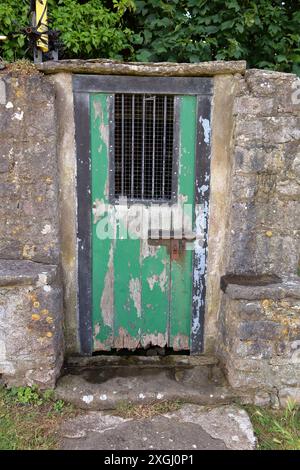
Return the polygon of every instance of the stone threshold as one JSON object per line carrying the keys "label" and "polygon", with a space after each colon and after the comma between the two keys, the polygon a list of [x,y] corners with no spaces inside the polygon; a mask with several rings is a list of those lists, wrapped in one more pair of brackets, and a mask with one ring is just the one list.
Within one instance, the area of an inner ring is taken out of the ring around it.
{"label": "stone threshold", "polygon": [[55,392],[57,398],[72,403],[81,409],[98,410],[105,410],[116,409],[124,402],[132,404],[145,404],[157,401],[178,401],[213,406],[239,401],[239,397],[228,384],[217,358],[209,356],[179,356],[175,355],[162,357],[130,356],[98,356],[86,358],[73,357],[68,359],[64,369],[64,375],[59,379]]}
{"label": "stone threshold", "polygon": [[130,62],[122,62],[105,59],[93,59],[89,60],[72,59],[68,60],[49,61],[36,65],[37,69],[45,74],[68,73],[114,75],[152,76],[169,76],[178,77],[191,76],[195,77],[200,76],[209,76],[229,74],[244,74],[246,70],[246,61],[213,61],[194,63],[172,63],[168,62],[154,63]]}
{"label": "stone threshold", "polygon": [[132,366],[153,367],[182,367],[205,366],[213,366],[219,364],[219,360],[214,356],[200,355],[194,356],[177,354],[161,356],[157,355],[156,356],[128,355],[103,355],[90,356],[71,356],[66,359],[65,368],[74,368],[87,367],[91,368],[96,367],[128,367]]}

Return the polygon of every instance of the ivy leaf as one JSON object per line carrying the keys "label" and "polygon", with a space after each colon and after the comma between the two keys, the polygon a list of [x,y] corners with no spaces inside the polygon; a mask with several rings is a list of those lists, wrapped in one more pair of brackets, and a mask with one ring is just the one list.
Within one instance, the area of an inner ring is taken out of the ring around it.
{"label": "ivy leaf", "polygon": [[228,20],[222,23],[221,26],[221,30],[224,31],[226,29],[231,29],[233,26],[235,22],[235,19],[231,19],[233,20]]}
{"label": "ivy leaf", "polygon": [[151,51],[144,49],[137,53],[136,57],[138,61],[145,62],[151,61],[152,55]]}
{"label": "ivy leaf", "polygon": [[205,28],[205,32],[209,34],[211,34],[216,33],[219,29],[219,27],[215,26],[209,26]]}
{"label": "ivy leaf", "polygon": [[146,43],[151,41],[152,37],[152,32],[146,29],[144,32],[144,38]]}
{"label": "ivy leaf", "polygon": [[286,56],[282,55],[280,55],[280,54],[276,56],[276,58],[277,62],[281,63],[282,62],[287,62],[287,60]]}

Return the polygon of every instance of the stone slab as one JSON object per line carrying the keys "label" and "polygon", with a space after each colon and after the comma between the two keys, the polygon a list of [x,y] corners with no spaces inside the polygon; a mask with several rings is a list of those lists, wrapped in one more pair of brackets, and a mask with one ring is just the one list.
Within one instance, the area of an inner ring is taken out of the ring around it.
{"label": "stone slab", "polygon": [[6,286],[29,285],[34,285],[38,283],[46,285],[47,284],[52,284],[57,275],[57,266],[45,265],[29,261],[17,260],[0,260],[0,287]]}
{"label": "stone slab", "polygon": [[214,366],[210,367],[203,366],[185,367],[169,367],[159,368],[155,367],[131,366],[127,365],[123,367],[105,367],[80,369],[76,372],[68,374],[59,379],[55,392],[57,399],[62,399],[73,404],[82,409],[95,410],[106,410],[115,409],[122,403],[144,404],[159,400],[177,400],[204,405],[227,404],[238,397],[227,385],[226,381],[220,369]]}
{"label": "stone slab", "polygon": [[233,405],[214,408],[209,408],[193,405],[185,405],[175,412],[144,419],[125,419],[118,416],[109,415],[102,412],[89,412],[65,422],[60,430],[61,440],[61,448],[65,450],[152,450],[251,450],[255,448],[255,438],[250,420],[245,410]]}
{"label": "stone slab", "polygon": [[281,283],[277,283],[263,286],[255,286],[232,284],[228,284],[226,288],[226,294],[232,299],[258,300],[263,299],[273,299],[277,300],[287,298],[291,298],[300,299],[300,277],[293,279],[287,280]]}
{"label": "stone slab", "polygon": [[37,65],[38,70],[47,74],[64,72],[75,73],[103,74],[120,75],[151,76],[210,76],[222,74],[244,74],[246,69],[246,61],[213,61],[196,63],[192,64],[188,63],[169,63],[165,62],[159,63],[140,63],[130,62],[124,63],[116,61],[104,59],[94,59],[90,60],[70,59],[71,60],[50,61]]}

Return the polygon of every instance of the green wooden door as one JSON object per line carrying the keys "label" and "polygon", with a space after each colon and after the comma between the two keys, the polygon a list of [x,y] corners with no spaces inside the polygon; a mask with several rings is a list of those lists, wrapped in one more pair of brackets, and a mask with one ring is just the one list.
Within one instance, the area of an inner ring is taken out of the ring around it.
{"label": "green wooden door", "polygon": [[188,350],[190,346],[192,295],[192,266],[193,250],[187,249],[190,242],[185,240],[174,240],[174,233],[167,239],[137,236],[142,230],[136,227],[134,232],[125,237],[123,223],[128,222],[128,216],[134,223],[136,216],[135,211],[143,210],[147,217],[153,212],[161,210],[161,223],[168,219],[168,212],[172,211],[172,207],[178,210],[184,205],[187,209],[183,216],[193,218],[195,167],[196,119],[197,96],[175,96],[177,113],[175,117],[177,133],[176,140],[177,161],[171,170],[173,182],[176,186],[176,194],[172,203],[164,204],[162,209],[158,209],[158,204],[150,206],[149,201],[131,201],[125,217],[116,217],[116,211],[120,210],[119,204],[110,198],[115,168],[112,161],[114,157],[113,122],[114,114],[110,111],[114,96],[103,93],[91,93],[90,98],[91,159],[92,165],[92,300],[93,340],[94,351],[105,351],[124,348],[133,350],[150,346],[170,347],[176,350]]}

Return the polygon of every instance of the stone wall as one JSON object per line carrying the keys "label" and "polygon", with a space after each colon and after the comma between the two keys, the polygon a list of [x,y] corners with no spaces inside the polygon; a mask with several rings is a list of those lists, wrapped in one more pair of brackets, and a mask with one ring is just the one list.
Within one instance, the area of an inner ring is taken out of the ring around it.
{"label": "stone wall", "polygon": [[56,132],[55,95],[53,85],[42,75],[30,69],[30,75],[27,71],[16,73],[3,71],[0,75],[0,247],[0,372],[6,382],[19,384],[36,382],[44,387],[53,386],[60,369],[63,354],[62,339],[62,287],[59,281],[60,276],[59,269],[60,257],[58,203],[58,174],[56,158]]}
{"label": "stone wall", "polygon": [[219,316],[219,331],[218,352],[224,360],[231,385],[253,395],[259,401],[278,400],[285,401],[288,396],[300,400],[300,279],[299,275],[300,245],[300,90],[299,81],[294,75],[256,70],[246,71],[245,77],[239,77],[234,107],[235,126],[232,158],[231,205],[227,238],[228,254],[226,276],[223,280],[224,295]]}
{"label": "stone wall", "polygon": [[[224,364],[230,385],[250,402],[284,404],[289,396],[300,401],[300,271],[299,267],[300,241],[300,101],[299,82],[294,75],[254,70],[247,71],[244,76],[224,69],[214,80],[211,205],[206,324],[205,334],[206,352],[216,352]],[[31,70],[30,74],[3,70],[0,74],[0,348],[0,373],[7,384],[36,384],[45,387],[53,387],[60,372],[64,353],[64,337],[69,354],[78,353],[77,287],[76,280],[76,176],[72,90],[72,76],[67,72],[48,77]],[[65,315],[67,333],[63,335],[63,319]]]}

